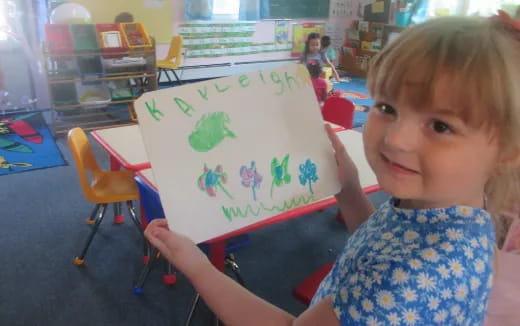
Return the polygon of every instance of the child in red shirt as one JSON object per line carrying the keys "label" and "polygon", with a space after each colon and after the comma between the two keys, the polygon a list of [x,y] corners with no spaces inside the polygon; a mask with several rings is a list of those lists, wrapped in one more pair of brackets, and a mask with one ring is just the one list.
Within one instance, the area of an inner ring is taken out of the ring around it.
{"label": "child in red shirt", "polygon": [[326,100],[327,96],[327,84],[325,80],[321,78],[322,70],[321,66],[318,62],[314,61],[309,61],[307,64],[307,68],[311,76],[311,80],[316,94],[317,100],[321,103]]}

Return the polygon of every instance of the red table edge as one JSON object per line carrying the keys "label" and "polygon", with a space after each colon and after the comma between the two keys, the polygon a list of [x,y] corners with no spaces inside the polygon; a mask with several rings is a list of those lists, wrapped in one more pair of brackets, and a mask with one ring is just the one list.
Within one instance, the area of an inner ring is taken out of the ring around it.
{"label": "red table edge", "polygon": [[109,144],[97,133],[97,129],[91,132],[92,137],[108,152],[110,156],[114,158],[121,163],[121,166],[128,170],[133,171],[138,171],[147,169],[151,168],[151,163],[147,162],[135,164],[130,164]]}

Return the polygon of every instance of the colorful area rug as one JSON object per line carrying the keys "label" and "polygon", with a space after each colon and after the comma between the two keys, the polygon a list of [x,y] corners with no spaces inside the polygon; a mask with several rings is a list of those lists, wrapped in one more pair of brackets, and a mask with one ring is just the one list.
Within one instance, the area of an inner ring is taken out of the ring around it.
{"label": "colorful area rug", "polygon": [[41,113],[26,113],[21,113],[6,115],[0,115],[0,175],[5,175],[53,167],[67,165],[55,142],[53,137]]}
{"label": "colorful area rug", "polygon": [[[341,92],[341,96],[345,97],[356,105],[356,110],[354,113],[353,127],[355,128],[363,126],[367,118],[368,114],[368,110],[374,103],[372,98],[370,98],[369,93],[366,87],[366,79],[358,77],[351,77],[351,80],[348,82],[339,82],[333,84],[334,90]],[[359,106],[363,108],[362,111],[358,111]]]}

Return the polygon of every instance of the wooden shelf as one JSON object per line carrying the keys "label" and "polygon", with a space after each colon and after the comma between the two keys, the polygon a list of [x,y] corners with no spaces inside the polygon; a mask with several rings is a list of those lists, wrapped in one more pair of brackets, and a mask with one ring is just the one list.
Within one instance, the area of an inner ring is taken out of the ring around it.
{"label": "wooden shelf", "polygon": [[85,78],[63,79],[57,79],[49,78],[49,83],[52,84],[73,83],[78,82],[94,82],[98,81],[117,80],[121,80],[139,78],[148,78],[152,77],[156,78],[156,73],[142,73],[140,74],[125,74],[127,75],[119,74],[110,74],[103,77],[89,77]]}
{"label": "wooden shelf", "polygon": [[[156,71],[155,52],[155,44],[150,48],[116,52],[94,51],[77,51],[73,53],[53,53],[45,52],[48,81],[51,106],[51,128],[54,134],[59,135],[67,133],[71,128],[78,127],[88,130],[105,128],[122,125],[130,125],[135,117],[133,113],[133,103],[139,96],[121,100],[114,100],[101,104],[87,104],[53,105],[55,96],[60,96],[60,101],[74,101],[72,96],[67,97],[75,88],[78,92],[77,96],[80,97],[80,89],[84,89],[85,84],[99,82],[104,92],[106,82],[128,80],[128,87],[144,91],[152,91],[158,88]],[[67,67],[72,60],[74,66],[83,59],[79,57],[88,56],[110,57],[117,56],[136,56],[138,55],[145,57],[146,63],[143,70],[111,73],[95,76],[84,77],[80,75],[79,71],[72,75],[62,78],[55,78],[59,74],[71,73],[64,68],[60,71],[55,67]],[[105,108],[117,104],[126,106],[114,108]]]}

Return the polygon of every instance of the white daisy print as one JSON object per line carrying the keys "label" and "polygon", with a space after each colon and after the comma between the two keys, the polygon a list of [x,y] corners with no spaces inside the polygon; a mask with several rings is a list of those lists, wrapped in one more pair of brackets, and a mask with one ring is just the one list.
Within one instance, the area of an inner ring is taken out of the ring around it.
{"label": "white daisy print", "polygon": [[463,235],[461,231],[453,228],[448,228],[446,231],[446,235],[448,238],[449,239],[453,241],[458,241],[463,239]]}
{"label": "white daisy print", "polygon": [[384,234],[383,232],[382,238],[386,240],[389,240],[393,238],[394,236],[392,232],[385,232]]}
{"label": "white daisy print", "polygon": [[388,321],[389,321],[390,325],[400,325],[400,319],[396,312],[392,312],[394,313],[390,313],[387,317]]}
{"label": "white daisy print", "polygon": [[407,325],[417,325],[415,324],[419,321],[419,317],[417,313],[414,309],[405,309],[403,312],[402,317],[402,321]]}
{"label": "white daisy print", "polygon": [[480,287],[481,283],[481,282],[478,278],[473,276],[470,280],[470,286],[471,290],[475,291],[476,290]]}
{"label": "white daisy print", "polygon": [[434,289],[436,284],[434,278],[430,276],[426,273],[420,273],[417,278],[417,282],[418,288],[430,291]]}
{"label": "white daisy print", "polygon": [[359,312],[356,308],[355,306],[351,305],[348,310],[349,313],[353,320],[358,321],[361,319],[361,316]]}
{"label": "white daisy print", "polygon": [[480,216],[476,219],[476,223],[480,225],[484,225],[486,221],[484,218],[485,217]]}
{"label": "white daisy print", "polygon": [[395,300],[393,295],[391,292],[384,290],[377,292],[376,299],[377,303],[382,307],[386,309],[390,309],[394,308],[395,304]]}
{"label": "white daisy print", "polygon": [[461,263],[457,260],[451,260],[449,264],[450,266],[451,271],[455,276],[460,277],[463,275],[464,268]]}
{"label": "white daisy print", "polygon": [[444,242],[441,244],[441,248],[448,253],[452,252],[454,249],[453,245],[451,243],[447,242]]}
{"label": "white daisy print", "polygon": [[341,288],[340,293],[339,292],[340,296],[340,297],[342,301],[343,302],[347,302],[348,300],[348,290],[347,292],[346,288]]}
{"label": "white daisy print", "polygon": [[437,310],[439,306],[440,302],[440,300],[436,297],[429,297],[428,301],[428,305],[427,305],[430,310]]}
{"label": "white daisy print", "polygon": [[447,319],[448,315],[448,311],[443,309],[435,313],[434,317],[434,321],[439,324],[444,322]]}
{"label": "white daisy print", "polygon": [[407,302],[412,302],[417,300],[417,295],[415,291],[413,289],[409,288],[405,288],[403,291],[402,295]]}
{"label": "white daisy print", "polygon": [[466,285],[465,284],[461,284],[457,286],[455,290],[455,299],[459,301],[462,301],[466,299],[468,293],[468,289]]}
{"label": "white daisy print", "polygon": [[474,263],[474,267],[476,272],[479,273],[483,273],[485,269],[485,262],[480,259],[476,259]]}
{"label": "white daisy print", "polygon": [[382,325],[375,317],[371,316],[367,318],[366,323],[367,326],[382,326]]}
{"label": "white daisy print", "polygon": [[454,316],[458,315],[460,313],[461,309],[460,305],[456,304],[457,305],[452,306],[450,310],[451,314]]}
{"label": "white daisy print", "polygon": [[436,243],[440,240],[440,234],[438,233],[431,233],[426,236],[426,240],[427,244],[432,245]]}
{"label": "white daisy print", "polygon": [[389,269],[390,267],[391,266],[387,263],[379,263],[381,264],[377,264],[373,267],[376,269],[381,271],[385,271]]}
{"label": "white daisy print", "polygon": [[457,324],[461,325],[464,321],[464,315],[462,314],[458,314],[455,319],[457,323]]}
{"label": "white daisy print", "polygon": [[472,209],[469,207],[460,207],[458,208],[458,212],[461,216],[465,217],[472,216]]}
{"label": "white daisy print", "polygon": [[412,269],[416,270],[421,268],[422,266],[422,262],[420,260],[416,259],[410,259],[409,261],[409,265]]}
{"label": "white daisy print", "polygon": [[395,269],[394,270],[392,276],[392,284],[403,284],[407,282],[409,278],[409,274],[400,267],[399,267]]}
{"label": "white daisy print", "polygon": [[489,240],[488,240],[487,236],[482,236],[481,238],[480,236],[480,241],[482,248],[487,249],[489,244]]}
{"label": "white daisy print", "polygon": [[421,216],[420,214],[417,218],[417,222],[422,224],[427,222],[427,220],[428,220],[426,215],[421,214]]}
{"label": "white daisy print", "polygon": [[452,293],[450,289],[445,289],[441,291],[441,298],[446,300],[452,298]]}
{"label": "white daisy print", "polygon": [[373,249],[375,250],[379,250],[384,247],[386,243],[383,241],[378,241],[374,244]]}
{"label": "white daisy print", "polygon": [[449,214],[448,216],[445,212],[441,212],[441,213],[437,215],[437,218],[441,221],[445,221],[449,219]]}
{"label": "white daisy print", "polygon": [[464,255],[469,259],[473,259],[474,257],[474,255],[473,248],[472,248],[469,246],[463,246]]}
{"label": "white daisy print", "polygon": [[350,282],[354,284],[358,282],[358,275],[357,273],[351,276],[350,277]]}
{"label": "white daisy print", "polygon": [[354,286],[353,290],[352,291],[353,297],[358,300],[361,295],[361,287],[359,286]]}
{"label": "white daisy print", "polygon": [[440,264],[438,268],[437,266],[437,271],[441,276],[441,278],[446,279],[450,277],[450,271],[443,263],[441,266]]}
{"label": "white daisy print", "polygon": [[364,311],[369,312],[371,312],[373,310],[374,306],[371,300],[367,299],[363,299],[361,304]]}
{"label": "white daisy print", "polygon": [[435,249],[431,248],[426,248],[421,251],[421,256],[424,260],[432,262],[437,262],[439,259],[439,255],[437,251]]}
{"label": "white daisy print", "polygon": [[476,238],[471,238],[470,241],[470,245],[474,248],[478,247],[479,246],[478,242]]}
{"label": "white daisy print", "polygon": [[404,234],[404,240],[405,242],[409,242],[413,241],[419,237],[419,234],[417,232],[413,231],[406,231]]}

